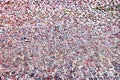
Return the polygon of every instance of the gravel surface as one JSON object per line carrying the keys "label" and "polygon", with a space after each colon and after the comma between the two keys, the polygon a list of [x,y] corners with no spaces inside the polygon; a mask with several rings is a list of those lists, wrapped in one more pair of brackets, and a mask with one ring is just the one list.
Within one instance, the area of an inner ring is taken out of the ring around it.
{"label": "gravel surface", "polygon": [[120,0],[0,0],[0,80],[120,80]]}

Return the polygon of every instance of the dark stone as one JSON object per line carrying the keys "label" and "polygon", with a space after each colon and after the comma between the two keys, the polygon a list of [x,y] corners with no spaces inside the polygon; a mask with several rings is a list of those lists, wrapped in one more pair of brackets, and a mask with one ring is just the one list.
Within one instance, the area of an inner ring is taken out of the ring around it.
{"label": "dark stone", "polygon": [[54,77],[54,80],[62,80],[57,73]]}
{"label": "dark stone", "polygon": [[99,77],[99,80],[105,80],[101,77]]}
{"label": "dark stone", "polygon": [[97,80],[97,78],[95,76],[93,80]]}
{"label": "dark stone", "polygon": [[120,66],[116,66],[114,67],[115,71],[116,71],[120,73]]}
{"label": "dark stone", "polygon": [[30,76],[30,77],[34,77],[35,73],[31,73]]}
{"label": "dark stone", "polygon": [[89,78],[89,80],[95,80],[93,78]]}
{"label": "dark stone", "polygon": [[25,40],[26,38],[27,37],[22,37],[21,40]]}
{"label": "dark stone", "polygon": [[15,71],[10,72],[13,74],[15,74]]}
{"label": "dark stone", "polygon": [[103,76],[107,76],[107,73],[104,73]]}
{"label": "dark stone", "polygon": [[114,61],[111,62],[114,67],[115,71],[120,73],[120,64]]}

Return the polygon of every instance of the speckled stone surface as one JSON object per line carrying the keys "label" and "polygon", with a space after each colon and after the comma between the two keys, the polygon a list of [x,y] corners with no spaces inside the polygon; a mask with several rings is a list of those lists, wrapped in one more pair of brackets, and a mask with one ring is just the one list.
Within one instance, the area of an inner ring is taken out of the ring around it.
{"label": "speckled stone surface", "polygon": [[0,80],[120,80],[120,0],[0,0]]}

